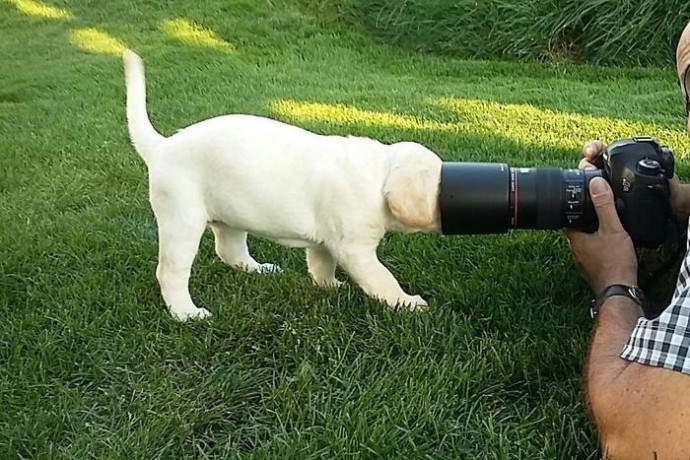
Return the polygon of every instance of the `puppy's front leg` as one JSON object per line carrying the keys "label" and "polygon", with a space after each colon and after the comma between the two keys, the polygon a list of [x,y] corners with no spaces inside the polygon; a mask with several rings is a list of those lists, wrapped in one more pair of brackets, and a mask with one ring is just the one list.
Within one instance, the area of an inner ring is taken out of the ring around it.
{"label": "puppy's front leg", "polygon": [[369,295],[384,301],[389,307],[403,306],[413,311],[424,310],[427,305],[426,301],[419,295],[412,296],[405,293],[393,275],[379,260],[376,253],[376,245],[351,244],[340,248],[338,252],[338,262],[353,278],[358,285]]}

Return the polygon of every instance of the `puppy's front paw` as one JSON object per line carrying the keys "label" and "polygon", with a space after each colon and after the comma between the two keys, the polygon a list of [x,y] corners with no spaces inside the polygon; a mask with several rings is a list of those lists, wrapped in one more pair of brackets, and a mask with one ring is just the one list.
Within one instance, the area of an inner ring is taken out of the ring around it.
{"label": "puppy's front paw", "polygon": [[412,296],[408,296],[399,300],[398,307],[406,309],[410,311],[425,311],[428,306],[427,302],[419,295]]}
{"label": "puppy's front paw", "polygon": [[280,266],[275,264],[267,263],[262,263],[256,268],[256,272],[262,274],[270,274],[283,272]]}
{"label": "puppy's front paw", "polygon": [[171,310],[170,312],[174,318],[181,322],[185,322],[189,320],[200,320],[205,318],[211,316],[211,314],[207,309],[203,308],[198,308],[194,307],[189,309],[179,310]]}

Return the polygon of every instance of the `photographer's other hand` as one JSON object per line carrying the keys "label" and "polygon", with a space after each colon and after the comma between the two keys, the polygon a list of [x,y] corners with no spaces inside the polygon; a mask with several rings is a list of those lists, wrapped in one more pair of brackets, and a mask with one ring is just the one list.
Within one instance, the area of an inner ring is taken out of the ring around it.
{"label": "photographer's other hand", "polygon": [[[670,194],[670,202],[671,208],[678,219],[682,222],[687,221],[690,215],[690,184],[681,184],[676,174],[669,182]],[[583,157],[578,165],[579,169],[596,169],[595,162],[598,157],[603,153],[606,147],[600,140],[594,140],[585,144],[582,153]]]}
{"label": "photographer's other hand", "polygon": [[598,230],[594,233],[587,233],[570,229],[566,230],[573,258],[581,273],[588,282],[596,296],[606,287],[612,284],[637,285],[637,259],[634,247],[631,239],[624,229],[618,217],[614,202],[613,193],[606,180],[598,177],[590,181],[589,189],[591,198],[598,217],[599,225]]}
{"label": "photographer's other hand", "polygon": [[670,201],[672,210],[678,219],[682,222],[686,222],[690,215],[690,184],[681,184],[676,174],[674,178],[669,181],[670,193]]}
{"label": "photographer's other hand", "polygon": [[594,163],[599,156],[602,155],[606,147],[602,141],[598,140],[594,140],[589,142],[583,147],[582,154],[583,157],[578,166],[579,169],[597,169]]}

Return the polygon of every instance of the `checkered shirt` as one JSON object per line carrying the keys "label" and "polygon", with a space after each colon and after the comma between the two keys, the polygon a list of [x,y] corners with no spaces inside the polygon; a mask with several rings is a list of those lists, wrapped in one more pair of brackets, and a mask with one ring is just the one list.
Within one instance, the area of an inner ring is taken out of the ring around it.
{"label": "checkered shirt", "polygon": [[655,366],[690,374],[690,251],[688,251],[682,264],[673,297],[669,305],[657,318],[650,320],[643,317],[639,319],[621,355],[624,359],[648,365]]}

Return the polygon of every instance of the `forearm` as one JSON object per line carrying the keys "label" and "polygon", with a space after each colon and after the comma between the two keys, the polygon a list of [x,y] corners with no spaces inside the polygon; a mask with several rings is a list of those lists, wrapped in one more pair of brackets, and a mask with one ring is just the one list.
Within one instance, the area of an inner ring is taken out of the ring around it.
{"label": "forearm", "polygon": [[631,299],[620,296],[615,296],[607,299],[600,308],[595,325],[585,372],[586,380],[587,398],[596,418],[597,405],[599,401],[606,401],[608,397],[607,391],[615,387],[614,382],[631,363],[619,357],[638,320],[643,314],[642,308]]}
{"label": "forearm", "polygon": [[690,380],[686,374],[622,359],[620,355],[639,318],[643,313],[640,307],[630,299],[623,297],[611,297],[600,309],[588,360],[586,390],[589,410],[600,436],[604,457],[613,459],[646,458],[690,458],[690,444],[684,436],[690,431],[690,413],[685,410],[690,403]]}

